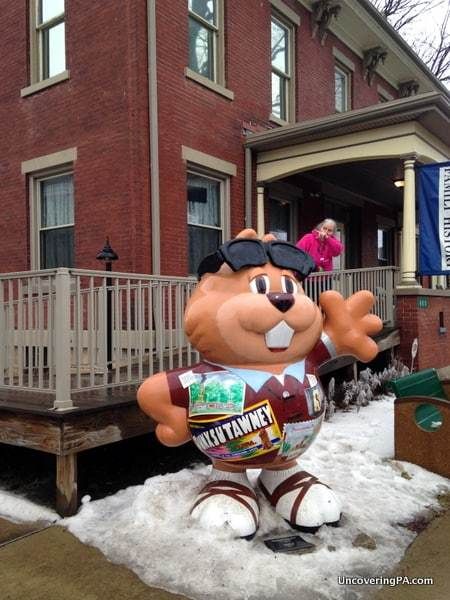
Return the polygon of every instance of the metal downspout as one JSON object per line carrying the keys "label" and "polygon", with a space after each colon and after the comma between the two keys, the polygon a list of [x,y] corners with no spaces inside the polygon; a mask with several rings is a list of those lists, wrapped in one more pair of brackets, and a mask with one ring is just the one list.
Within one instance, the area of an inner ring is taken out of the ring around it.
{"label": "metal downspout", "polygon": [[159,177],[159,151],[158,144],[159,140],[158,123],[157,71],[156,17],[156,0],[147,0],[147,35],[148,57],[149,115],[149,136],[151,191],[151,224],[152,246],[152,274],[160,274],[161,269],[160,236],[160,200]]}
{"label": "metal downspout", "polygon": [[249,148],[245,148],[245,228],[252,228],[252,150]]}

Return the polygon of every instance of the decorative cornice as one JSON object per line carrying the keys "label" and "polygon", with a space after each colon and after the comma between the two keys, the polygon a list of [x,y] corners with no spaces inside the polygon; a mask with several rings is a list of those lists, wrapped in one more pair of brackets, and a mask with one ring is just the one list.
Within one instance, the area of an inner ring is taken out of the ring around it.
{"label": "decorative cornice", "polygon": [[380,46],[376,46],[367,50],[363,53],[363,57],[364,79],[367,79],[369,85],[371,85],[377,68],[380,62],[384,63],[387,56],[387,51]]}
{"label": "decorative cornice", "polygon": [[341,9],[341,5],[333,0],[318,0],[312,4],[312,35],[313,39],[316,35],[323,46],[327,35],[328,27],[333,16],[336,20]]}
{"label": "decorative cornice", "polygon": [[409,80],[399,84],[399,97],[403,98],[413,96],[418,94],[419,88],[419,83],[415,80]]}

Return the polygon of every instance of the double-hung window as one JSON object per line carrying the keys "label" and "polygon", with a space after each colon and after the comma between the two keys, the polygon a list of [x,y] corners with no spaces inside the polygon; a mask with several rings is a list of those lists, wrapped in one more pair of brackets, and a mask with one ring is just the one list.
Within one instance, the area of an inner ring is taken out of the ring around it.
{"label": "double-hung window", "polygon": [[334,72],[335,82],[335,112],[344,112],[351,109],[351,72],[343,66],[336,63]]}
{"label": "double-hung window", "polygon": [[272,115],[275,117],[284,121],[292,120],[293,106],[293,81],[292,74],[293,52],[293,27],[273,14],[271,20],[271,64],[272,68],[271,77]]}
{"label": "double-hung window", "polygon": [[30,42],[31,62],[31,82],[34,83],[48,79],[64,72],[66,68],[65,33],[65,11],[64,0],[30,0],[30,24],[31,38]]}
{"label": "double-hung window", "polygon": [[39,248],[39,267],[43,269],[61,267],[73,267],[74,263],[74,205],[73,176],[70,172],[36,179],[35,185],[36,195],[37,241]]}
{"label": "double-hung window", "polygon": [[195,274],[199,264],[205,256],[213,252],[223,243],[224,235],[224,194],[225,181],[217,178],[189,171],[187,175],[188,230],[189,274]]}
{"label": "double-hung window", "polygon": [[219,61],[220,39],[220,21],[219,17],[221,0],[188,0],[189,18],[189,68],[200,75],[212,81],[221,83],[221,71]]}

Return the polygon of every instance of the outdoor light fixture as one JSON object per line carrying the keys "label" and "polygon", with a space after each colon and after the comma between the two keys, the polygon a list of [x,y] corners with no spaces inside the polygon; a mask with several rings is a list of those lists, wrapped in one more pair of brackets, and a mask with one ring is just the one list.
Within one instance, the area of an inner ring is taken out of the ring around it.
{"label": "outdoor light fixture", "polygon": [[105,245],[102,250],[102,251],[97,254],[96,259],[100,260],[105,262],[105,269],[107,270],[111,270],[111,268],[107,269],[109,264],[110,268],[111,266],[111,263],[119,258],[116,252],[111,247],[109,242],[109,238],[107,236]]}
{"label": "outdoor light fixture", "polygon": [[404,187],[404,179],[398,178],[396,179],[394,179],[393,182],[395,187],[400,188]]}
{"label": "outdoor light fixture", "polygon": [[[107,369],[112,370],[112,338],[113,334],[112,327],[112,279],[109,275],[106,279],[106,307],[107,329]],[[105,262],[105,271],[110,272],[112,271],[112,262],[120,258],[110,245],[108,236],[106,242],[102,250],[97,254],[96,259]]]}

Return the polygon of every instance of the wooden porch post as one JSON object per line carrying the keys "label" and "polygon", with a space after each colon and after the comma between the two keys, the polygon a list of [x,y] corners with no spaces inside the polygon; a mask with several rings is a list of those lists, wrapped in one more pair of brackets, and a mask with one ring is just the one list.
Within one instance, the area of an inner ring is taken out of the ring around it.
{"label": "wooden porch post", "polygon": [[259,237],[263,236],[265,232],[264,205],[264,187],[258,186],[257,189],[257,233]]}
{"label": "wooden porch post", "polygon": [[55,355],[56,389],[56,398],[54,404],[54,408],[60,410],[73,409],[73,404],[71,398],[70,364],[71,358],[70,335],[70,274],[67,268],[58,268],[55,278],[55,321],[53,335],[53,342]]}
{"label": "wooden porch post", "polygon": [[415,198],[415,174],[414,170],[415,158],[407,158],[404,163],[403,212],[402,246],[401,261],[401,280],[398,287],[421,287],[417,281],[415,276],[416,270],[416,221]]}
{"label": "wooden porch post", "polygon": [[67,455],[57,455],[56,476],[56,504],[57,512],[62,516],[70,516],[76,513],[78,506],[77,481],[77,453],[72,453]]}

